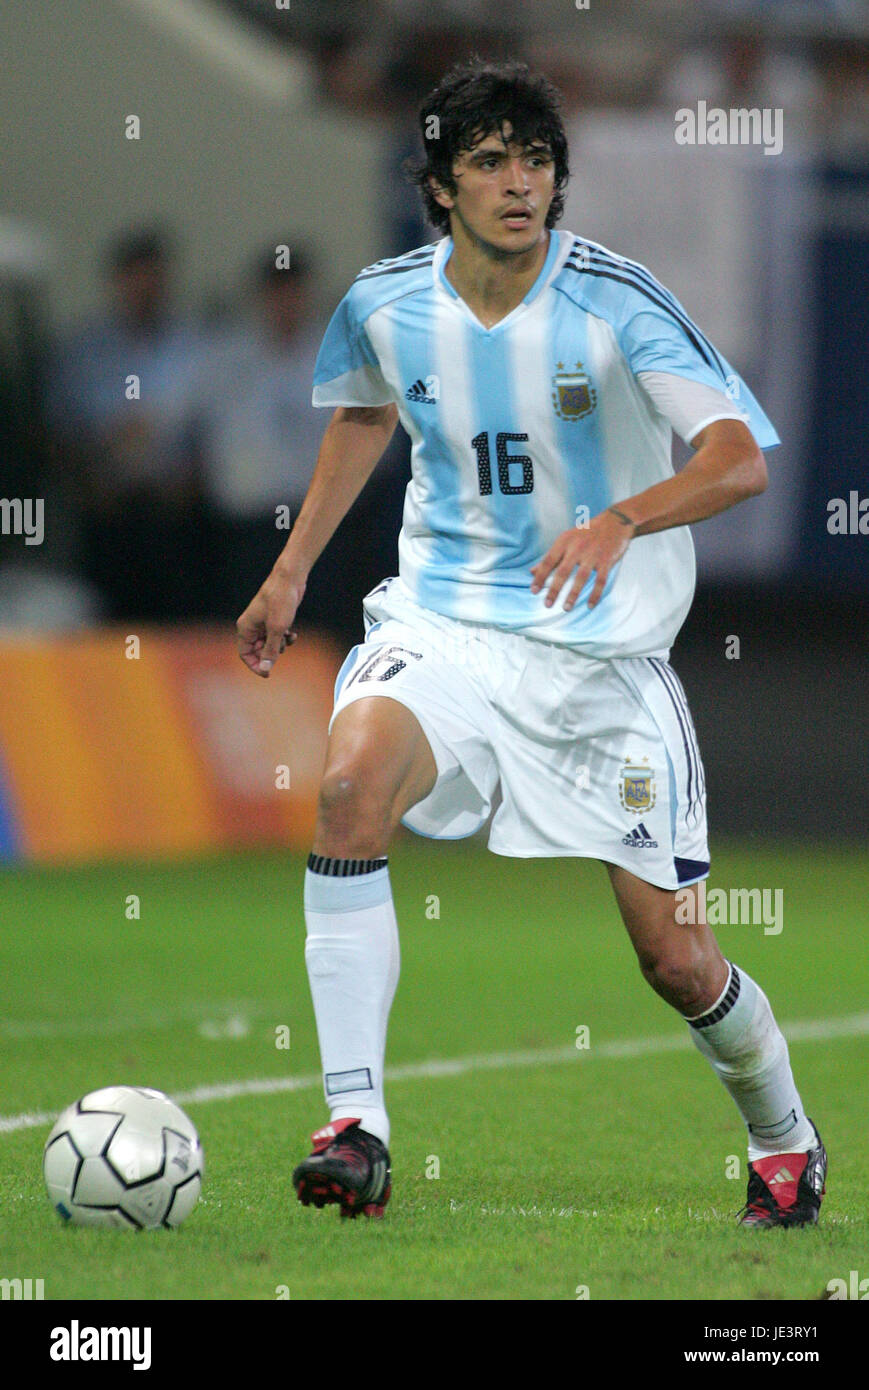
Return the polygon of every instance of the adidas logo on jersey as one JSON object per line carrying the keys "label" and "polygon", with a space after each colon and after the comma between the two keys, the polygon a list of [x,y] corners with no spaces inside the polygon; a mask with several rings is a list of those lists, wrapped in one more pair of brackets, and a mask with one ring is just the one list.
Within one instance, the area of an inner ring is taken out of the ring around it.
{"label": "adidas logo on jersey", "polygon": [[405,392],[406,399],[419,404],[436,404],[438,399],[437,388],[435,384],[436,378],[429,378],[425,381],[418,379]]}
{"label": "adidas logo on jersey", "polygon": [[640,825],[631,830],[627,835],[623,837],[622,842],[626,846],[639,849],[646,848],[654,848],[658,847],[658,842],[650,837],[650,833],[642,822]]}

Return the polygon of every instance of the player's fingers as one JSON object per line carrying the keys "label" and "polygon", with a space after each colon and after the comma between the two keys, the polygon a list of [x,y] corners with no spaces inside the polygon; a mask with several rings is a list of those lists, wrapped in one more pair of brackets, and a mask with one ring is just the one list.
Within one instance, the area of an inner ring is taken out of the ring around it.
{"label": "player's fingers", "polygon": [[600,600],[608,577],[609,571],[608,567],[597,567],[597,577],[588,599],[588,608],[594,608]]}
{"label": "player's fingers", "polygon": [[536,593],[542,589],[549,575],[561,557],[560,553],[554,554],[550,552],[531,570],[532,577],[531,592]]}
{"label": "player's fingers", "polygon": [[253,617],[250,608],[244,611],[236,622],[236,640],[239,652],[250,650],[257,641],[265,639],[265,625],[261,620]]}
{"label": "player's fingers", "polygon": [[579,567],[576,575],[564,602],[564,609],[568,611],[573,608],[583,588],[589,577],[593,567],[589,562],[583,562]]}
{"label": "player's fingers", "polygon": [[577,559],[568,556],[563,559],[553,573],[545,601],[546,606],[552,606],[567,581],[570,577],[577,563]]}
{"label": "player's fingers", "polygon": [[530,571],[533,577],[531,588],[531,593],[537,593],[542,589],[553,570],[559,565],[566,566],[559,588],[578,562],[586,542],[584,537],[578,536],[577,529],[573,528],[555,538],[549,550]]}
{"label": "player's fingers", "polygon": [[259,656],[262,644],[262,639],[247,640],[240,638],[237,641],[237,648],[240,659],[251,669],[255,669],[259,661]]}
{"label": "player's fingers", "polygon": [[261,635],[245,646],[239,645],[239,655],[244,664],[256,674],[262,675],[259,669],[261,652],[265,643],[265,637]]}
{"label": "player's fingers", "polygon": [[280,623],[268,625],[266,640],[259,655],[258,674],[267,676],[278,657],[285,649],[287,645],[296,640],[296,634]]}
{"label": "player's fingers", "polygon": [[570,542],[575,539],[575,533],[567,533],[556,538],[548,551],[531,571],[533,576],[532,591],[536,592],[545,586],[546,581],[558,565],[568,564],[568,573],[577,559],[570,560]]}

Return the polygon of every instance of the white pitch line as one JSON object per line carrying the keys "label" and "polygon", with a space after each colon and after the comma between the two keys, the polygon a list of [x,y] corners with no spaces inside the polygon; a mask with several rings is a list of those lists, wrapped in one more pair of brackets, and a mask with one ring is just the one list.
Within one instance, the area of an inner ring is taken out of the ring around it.
{"label": "white pitch line", "polygon": [[[608,1060],[629,1059],[684,1050],[693,1046],[687,1031],[679,1035],[616,1040],[581,1050],[572,1045],[524,1051],[475,1054],[453,1059],[437,1059],[386,1067],[385,1081],[394,1082],[463,1075],[473,1072],[558,1064],[576,1060]],[[294,1077],[275,1077],[202,1085],[186,1091],[172,1092],[172,1099],[180,1105],[206,1103],[248,1096],[286,1093],[322,1087],[322,1076],[318,1073]],[[795,1021],[782,1028],[789,1043],[826,1041],[869,1034],[869,1011],[836,1019]],[[41,1111],[0,1117],[0,1134],[53,1124],[58,1112]]]}

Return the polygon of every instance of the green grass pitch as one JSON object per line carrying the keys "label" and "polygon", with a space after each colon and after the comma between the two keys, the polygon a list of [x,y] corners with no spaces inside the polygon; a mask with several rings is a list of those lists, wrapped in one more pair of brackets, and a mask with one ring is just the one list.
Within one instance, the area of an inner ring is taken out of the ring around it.
{"label": "green grass pitch", "polygon": [[[388,1052],[394,1193],[384,1222],[341,1222],[335,1209],[301,1209],[289,1176],[326,1114],[316,1076],[319,1064],[303,955],[302,856],[258,853],[175,865],[116,865],[85,870],[7,870],[0,884],[0,982],[1,1116],[56,1112],[88,1090],[115,1083],[149,1085],[180,1096],[202,1086],[296,1077],[299,1087],[186,1103],[203,1139],[207,1169],[202,1203],[180,1230],[134,1234],[66,1228],[52,1210],[42,1184],[41,1155],[49,1124],[0,1128],[0,1277],[43,1278],[46,1299],[501,1299],[619,1299],[819,1299],[831,1279],[869,1273],[866,1077],[869,981],[869,865],[855,848],[716,844],[711,885],[782,888],[785,926],[777,936],[749,924],[717,928],[722,949],[763,985],[786,1032],[798,1085],[831,1153],[828,1192],[817,1229],[747,1232],[733,1220],[745,1194],[745,1132],[728,1096],[688,1039],[686,1027],[642,982],[601,866],[586,860],[511,860],[490,855],[478,842],[437,844],[402,835],[389,858],[402,939],[402,977],[392,1015]],[[131,894],[141,901],[138,921],[124,912]],[[580,1026],[588,1028],[588,1049],[575,1047]],[[740,1159],[740,1178],[727,1176],[732,1155]],[[288,1025],[290,1050],[275,1044]]]}

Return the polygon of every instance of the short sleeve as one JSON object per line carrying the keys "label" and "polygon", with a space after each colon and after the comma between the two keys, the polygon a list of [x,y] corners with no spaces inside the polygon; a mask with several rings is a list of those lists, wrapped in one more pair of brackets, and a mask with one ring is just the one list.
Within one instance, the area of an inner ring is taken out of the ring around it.
{"label": "short sleeve", "polygon": [[672,428],[686,443],[690,443],[704,428],[715,421],[733,419],[744,423],[751,429],[750,414],[725,392],[675,373],[640,372],[637,379],[659,412],[669,420]]}
{"label": "short sleeve", "polygon": [[633,374],[651,395],[656,393],[648,388],[653,382],[662,383],[665,376],[677,377],[698,384],[724,396],[729,408],[706,408],[700,393],[682,393],[684,406],[690,411],[696,408],[699,412],[697,423],[683,417],[678,431],[691,430],[695,433],[713,418],[738,418],[745,422],[761,449],[773,448],[781,443],[775,428],[742,378],[715,348],[672,296],[656,284],[653,297],[631,295],[631,304],[620,326],[619,342]]}
{"label": "short sleeve", "polygon": [[312,404],[317,407],[358,406],[381,406],[389,403],[395,398],[382,374],[379,362],[363,325],[359,324],[352,286],[334,312],[322,341],[314,369]]}

